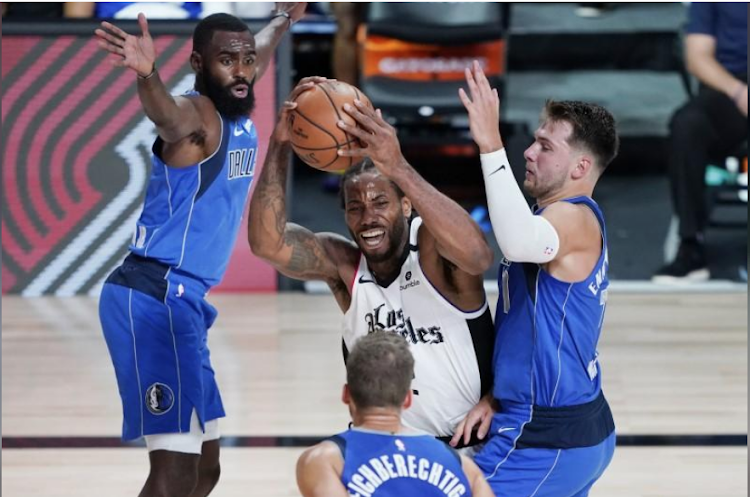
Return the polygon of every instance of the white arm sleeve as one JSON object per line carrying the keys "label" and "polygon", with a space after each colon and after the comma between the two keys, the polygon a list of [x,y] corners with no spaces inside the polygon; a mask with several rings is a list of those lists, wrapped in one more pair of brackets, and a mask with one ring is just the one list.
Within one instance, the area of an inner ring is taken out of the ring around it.
{"label": "white arm sleeve", "polygon": [[508,260],[516,262],[546,263],[554,259],[559,249],[559,236],[550,222],[540,215],[533,215],[512,173],[505,149],[497,151],[480,155],[490,218],[496,239],[504,255]]}

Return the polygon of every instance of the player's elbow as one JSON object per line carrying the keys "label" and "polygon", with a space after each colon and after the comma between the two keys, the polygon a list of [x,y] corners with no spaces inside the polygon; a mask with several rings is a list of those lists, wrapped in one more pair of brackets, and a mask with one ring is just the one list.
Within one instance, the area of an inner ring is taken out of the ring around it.
{"label": "player's elbow", "polygon": [[518,240],[510,243],[500,244],[500,248],[505,258],[510,262],[543,264],[549,262],[554,258],[556,251],[549,247],[543,247],[538,243],[526,243],[522,240]]}
{"label": "player's elbow", "polygon": [[468,259],[469,260],[468,267],[465,268],[466,272],[473,275],[480,275],[490,269],[494,260],[494,253],[487,243],[483,243],[473,250]]}
{"label": "player's elbow", "polygon": [[252,253],[257,257],[270,262],[274,262],[274,256],[279,253],[279,247],[267,237],[260,233],[252,229],[250,229],[248,233],[248,240]]}
{"label": "player's elbow", "polygon": [[541,264],[549,262],[556,257],[560,246],[560,240],[557,231],[549,221],[541,216],[534,216],[530,221],[522,226],[516,226],[517,229],[512,232],[508,231],[502,236],[496,232],[498,243],[506,259],[512,262],[523,262]]}
{"label": "player's elbow", "polygon": [[500,243],[499,246],[504,258],[511,262],[527,262],[525,259],[526,252],[520,243],[514,242],[512,243]]}

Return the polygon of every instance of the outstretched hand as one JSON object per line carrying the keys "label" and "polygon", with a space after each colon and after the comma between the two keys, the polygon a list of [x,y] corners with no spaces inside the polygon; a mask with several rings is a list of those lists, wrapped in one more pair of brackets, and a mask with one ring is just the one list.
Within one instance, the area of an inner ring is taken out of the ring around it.
{"label": "outstretched hand", "polygon": [[115,56],[112,60],[112,64],[117,67],[124,67],[132,69],[140,76],[145,78],[151,74],[155,67],[156,53],[153,41],[148,29],[148,25],[145,15],[141,13],[138,16],[138,21],[141,31],[141,36],[130,35],[115,25],[105,21],[101,23],[101,29],[96,29],[95,34],[99,38],[98,46],[102,49],[107,51]]}
{"label": "outstretched hand", "polygon": [[381,111],[375,109],[356,98],[354,106],[346,103],[342,109],[356,121],[356,125],[347,124],[344,120],[338,121],[338,126],[347,133],[357,138],[362,147],[358,147],[350,145],[348,149],[339,148],[338,152],[340,156],[361,158],[367,156],[371,159],[379,171],[389,178],[404,160],[395,128],[389,124],[383,119]]}
{"label": "outstretched hand", "polygon": [[471,133],[480,150],[480,153],[488,153],[502,149],[503,145],[499,130],[499,96],[497,90],[492,88],[478,61],[474,61],[472,69],[465,68],[465,75],[469,91],[469,96],[463,88],[459,88],[459,96],[468,113]]}
{"label": "outstretched hand", "polygon": [[273,139],[278,143],[285,143],[291,141],[290,125],[291,111],[295,109],[298,105],[296,101],[300,94],[311,89],[316,85],[330,80],[324,77],[314,76],[301,79],[289,95],[282,105],[279,114],[276,126],[273,133]]}

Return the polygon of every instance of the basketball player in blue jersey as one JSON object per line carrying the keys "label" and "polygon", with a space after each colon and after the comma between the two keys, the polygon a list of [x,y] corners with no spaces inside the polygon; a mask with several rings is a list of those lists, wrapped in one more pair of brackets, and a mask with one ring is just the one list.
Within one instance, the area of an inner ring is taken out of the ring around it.
{"label": "basketball player in blue jersey", "polygon": [[288,112],[296,106],[294,99],[304,88],[296,87],[283,107],[251,204],[248,225],[249,241],[253,252],[289,277],[304,280],[326,281],[344,315],[343,342],[345,355],[359,338],[377,331],[395,332],[407,340],[416,362],[413,407],[403,414],[405,426],[450,440],[456,426],[491,387],[491,367],[494,331],[483,284],[483,273],[492,264],[492,253],[479,227],[462,207],[426,182],[408,163],[401,152],[395,129],[384,121],[380,114],[360,102],[343,107],[359,123],[359,127],[339,125],[368,146],[339,152],[361,157],[369,153],[369,158],[351,167],[342,178],[342,197],[345,219],[352,239],[330,233],[316,233],[287,221],[285,194],[288,165],[291,153]]}
{"label": "basketball player in blue jersey", "polygon": [[[602,212],[591,197],[598,179],[617,153],[618,139],[612,114],[597,104],[547,101],[533,144],[525,151],[526,169],[524,188],[537,202],[531,212],[513,176],[499,131],[499,99],[477,63],[465,72],[470,93],[460,90],[460,97],[468,111],[472,135],[479,147],[490,215],[495,235],[505,257],[500,264],[500,294],[495,321],[497,331],[494,358],[494,391],[469,414],[453,441],[470,434],[479,423],[480,437],[489,431],[489,441],[474,458],[498,496],[584,496],[610,463],[615,447],[614,421],[602,391],[597,349],[607,300],[608,282],[607,236]],[[493,397],[499,410],[493,415]]]}
{"label": "basketball player in blue jersey", "polygon": [[241,20],[226,14],[211,15],[195,27],[190,63],[196,75],[194,92],[173,98],[159,77],[154,46],[144,14],[138,15],[141,35],[136,37],[105,21],[96,31],[100,47],[114,55],[114,64],[134,71],[140,100],[146,115],[154,122],[158,136],[153,146],[152,171],[141,216],[137,223],[128,258],[107,279],[100,298],[100,319],[113,362],[123,405],[123,439],[145,438],[150,458],[150,473],[140,496],[207,496],[219,479],[219,442],[218,419],[225,414],[207,348],[207,332],[216,317],[216,311],[204,298],[210,288],[220,282],[229,260],[253,178],[258,146],[257,131],[249,117],[254,103],[253,85],[266,69],[280,39],[294,21],[302,17],[306,3],[279,4],[270,24],[254,36]]}
{"label": "basketball player in blue jersey", "polygon": [[305,451],[299,459],[297,466],[297,482],[303,497],[397,497],[408,496],[431,497],[495,497],[480,470],[469,458],[459,455],[454,449],[430,436],[413,432],[401,424],[402,410],[408,410],[413,400],[413,394],[410,386],[414,372],[414,359],[405,340],[392,333],[377,332],[359,339],[352,349],[347,362],[347,383],[343,388],[342,401],[348,405],[353,422],[349,430],[334,436]]}

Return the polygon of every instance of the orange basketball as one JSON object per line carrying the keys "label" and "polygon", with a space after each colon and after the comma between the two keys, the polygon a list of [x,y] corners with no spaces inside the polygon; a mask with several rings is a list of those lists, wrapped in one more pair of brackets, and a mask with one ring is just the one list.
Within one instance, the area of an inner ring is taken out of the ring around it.
{"label": "orange basketball", "polygon": [[347,149],[351,145],[355,147],[361,146],[357,139],[337,126],[337,121],[342,120],[348,124],[355,125],[356,123],[343,109],[344,104],[348,103],[354,106],[354,100],[359,99],[372,108],[371,102],[358,88],[337,80],[317,84],[311,89],[300,94],[296,99],[297,107],[290,113],[289,122],[292,148],[301,160],[313,168],[326,171],[341,171],[360,161],[360,158],[341,157],[336,154],[339,149]]}

